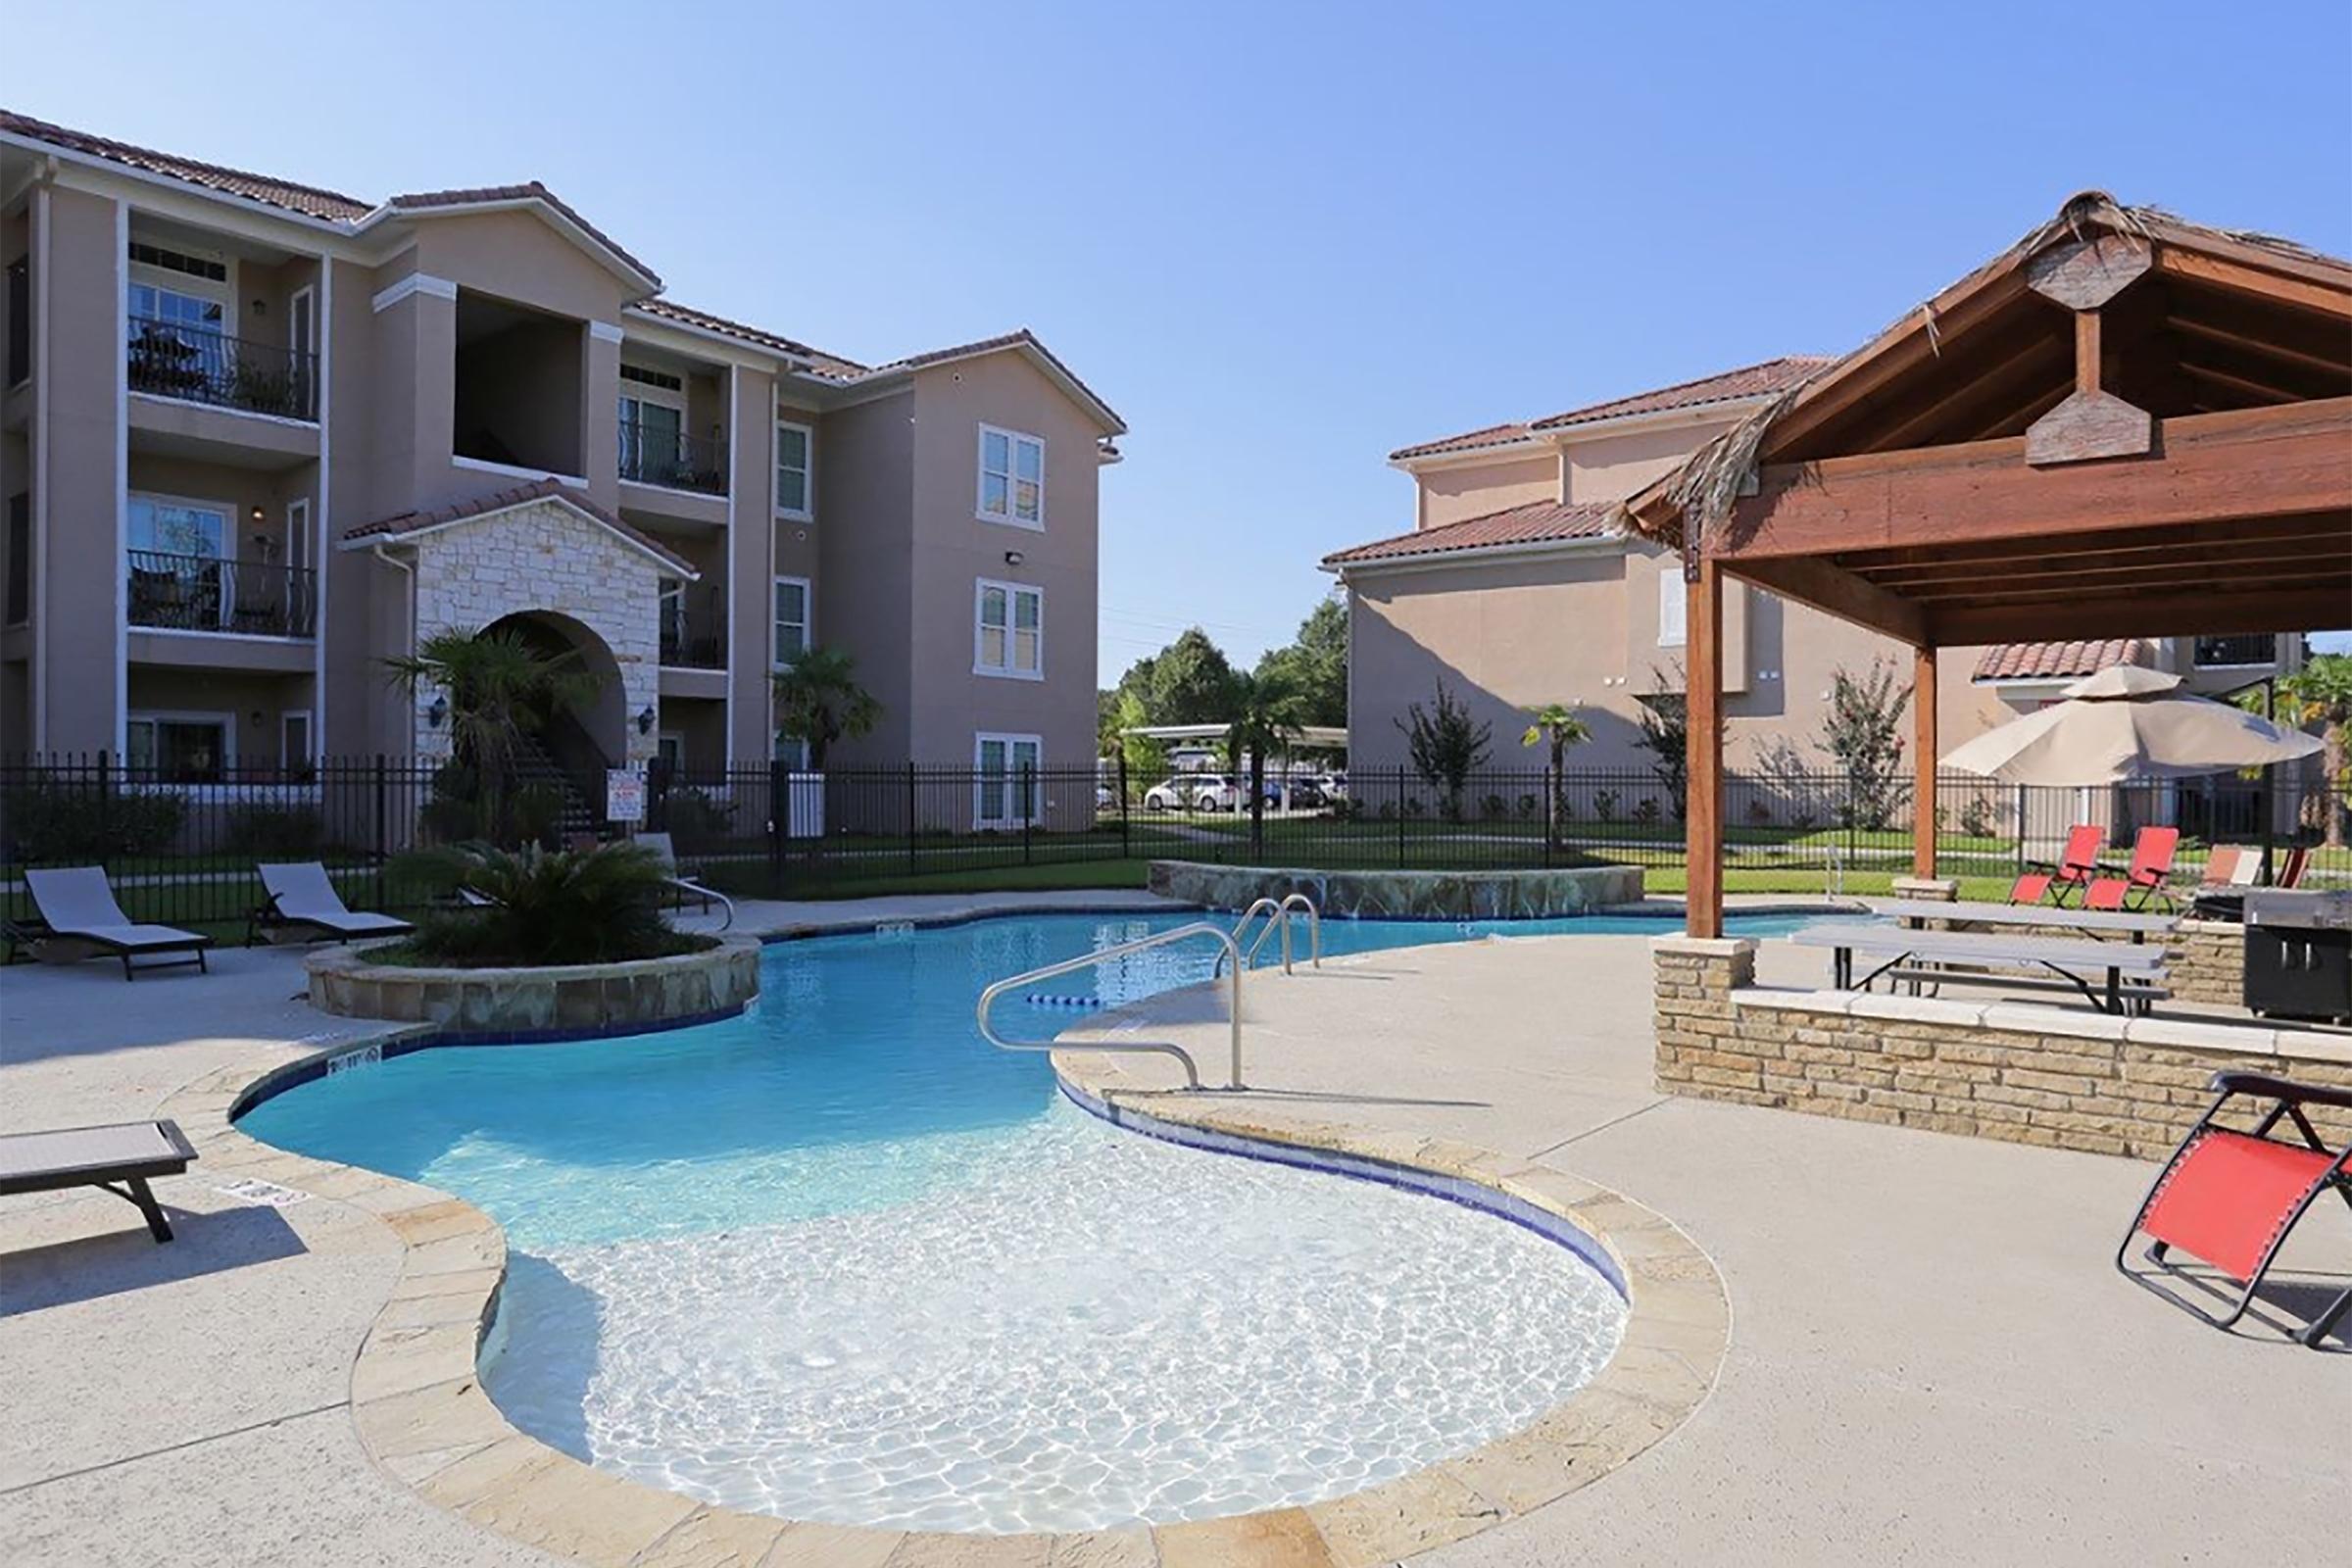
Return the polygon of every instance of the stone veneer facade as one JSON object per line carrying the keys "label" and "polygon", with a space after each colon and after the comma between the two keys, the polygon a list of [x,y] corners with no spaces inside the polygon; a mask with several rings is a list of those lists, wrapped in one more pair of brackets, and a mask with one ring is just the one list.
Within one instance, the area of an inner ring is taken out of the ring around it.
{"label": "stone veneer facade", "polygon": [[[1753,941],[1655,938],[1656,1082],[1664,1092],[2029,1144],[2153,1159],[2166,1157],[2212,1096],[2207,1083],[2218,1069],[2253,1071],[2352,1089],[2352,1034],[2214,1020],[2129,1018],[2044,1005],[1756,987]],[[2326,1136],[2352,1136],[2352,1118],[2314,1116]]]}
{"label": "stone veneer facade", "polygon": [[460,968],[384,965],[368,962],[367,948],[336,948],[308,957],[309,1002],[322,1011],[337,1015],[437,1025],[441,1032],[473,1038],[525,1039],[580,1033],[623,1032],[738,1013],[759,994],[760,944],[757,939],[728,936],[705,951],[671,956],[611,963],[532,968]]}
{"label": "stone veneer facade", "polygon": [[[622,742],[628,763],[644,764],[656,754],[657,737],[641,731],[630,716],[659,706],[660,580],[665,571],[651,554],[552,500],[456,522],[417,540],[416,570],[416,634],[419,643],[441,631],[473,632],[514,613],[536,613],[570,620],[602,641],[618,666]],[[424,716],[438,690],[419,684],[413,708],[416,756],[437,762],[451,755],[451,730],[429,724]]]}
{"label": "stone veneer facade", "polygon": [[1605,906],[1638,903],[1643,896],[1642,871],[1637,866],[1610,865],[1544,870],[1471,872],[1375,871],[1348,872],[1229,866],[1155,859],[1150,867],[1149,890],[1183,902],[1231,910],[1244,909],[1260,898],[1301,893],[1313,900],[1322,914],[1334,917],[1461,919],[1538,918],[1586,914]]}

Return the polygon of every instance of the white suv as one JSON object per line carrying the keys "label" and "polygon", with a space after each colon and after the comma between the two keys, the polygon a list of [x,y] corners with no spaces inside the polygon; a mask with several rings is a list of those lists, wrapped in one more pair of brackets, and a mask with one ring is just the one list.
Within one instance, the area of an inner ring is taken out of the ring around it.
{"label": "white suv", "polygon": [[1144,797],[1144,807],[1151,810],[1177,810],[1217,811],[1238,809],[1243,800],[1243,792],[1229,777],[1213,774],[1194,774],[1170,778],[1152,787]]}

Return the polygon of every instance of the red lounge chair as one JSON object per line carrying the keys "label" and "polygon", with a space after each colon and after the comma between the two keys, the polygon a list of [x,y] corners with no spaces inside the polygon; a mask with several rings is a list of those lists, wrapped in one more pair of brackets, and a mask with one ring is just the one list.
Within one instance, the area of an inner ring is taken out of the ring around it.
{"label": "red lounge chair", "polygon": [[2095,878],[2084,892],[2084,906],[2091,909],[2120,910],[2126,908],[2144,909],[2151,898],[2161,900],[2169,910],[2175,905],[2167,889],[2180,833],[2177,827],[2142,827],[2135,838],[2132,858],[2124,877],[2103,876]]}
{"label": "red lounge chair", "polygon": [[[2218,1095],[2163,1168],[2117,1252],[2117,1269],[2135,1282],[2217,1327],[2230,1327],[2247,1310],[2287,1234],[2325,1191],[2332,1189],[2352,1207],[2352,1141],[2336,1151],[2324,1144],[2302,1107],[2309,1103],[2352,1112],[2352,1090],[2326,1088],[2242,1072],[2220,1072],[2211,1082]],[[2145,1259],[2175,1280],[2188,1280],[2165,1256],[2175,1247],[2202,1260],[2242,1285],[2234,1306],[2224,1316],[2208,1311],[2153,1274],[2135,1273],[2124,1261],[2135,1235],[2151,1237]],[[2215,1125],[2216,1115],[2233,1099],[2242,1096],[2273,1103],[2252,1133]],[[2352,1304],[2352,1287],[2346,1288],[2297,1336],[2304,1345],[2315,1348]],[[2290,1122],[2301,1144],[2271,1136],[2283,1120]]]}
{"label": "red lounge chair", "polygon": [[2046,897],[2054,904],[2063,905],[2067,889],[2087,885],[2099,870],[2097,858],[2104,839],[2104,830],[2093,824],[2080,824],[2071,828],[2059,863],[2028,862],[2032,868],[2018,876],[2011,889],[2008,902],[2013,905],[2040,903]]}

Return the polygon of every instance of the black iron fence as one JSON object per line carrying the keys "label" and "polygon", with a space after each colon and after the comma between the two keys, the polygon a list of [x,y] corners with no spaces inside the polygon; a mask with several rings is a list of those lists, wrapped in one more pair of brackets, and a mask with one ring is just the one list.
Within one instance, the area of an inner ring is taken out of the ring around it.
{"label": "black iron fence", "polygon": [[134,315],[129,318],[126,345],[128,390],[304,420],[317,418],[317,356],[313,353],[246,341],[187,323]]}
{"label": "black iron fence", "polygon": [[696,437],[670,425],[623,417],[618,421],[620,479],[715,496],[724,496],[728,491],[727,449],[724,439]]}
{"label": "black iron fence", "polygon": [[[1609,861],[1653,867],[1670,887],[1686,863],[1683,812],[1673,784],[1648,771],[1481,769],[1448,788],[1405,769],[1360,767],[1344,776],[1273,778],[1253,810],[1246,776],[1125,777],[1117,766],[831,766],[820,775],[776,765],[647,768],[639,822],[611,821],[612,801],[583,799],[587,779],[543,770],[486,783],[466,769],[403,759],[337,759],[295,767],[230,768],[208,759],[124,760],[102,755],[0,761],[0,916],[31,913],[23,871],[40,865],[103,865],[132,919],[236,929],[259,898],[258,860],[320,859],[352,906],[411,911],[429,902],[432,881],[402,861],[403,852],[481,837],[557,844],[643,831],[664,832],[688,868],[741,895],[817,896],[952,876],[1050,880],[1031,869],[1159,858],[1321,869],[1537,868]],[[2076,822],[2100,824],[2119,863],[2141,825],[2179,826],[2178,879],[2194,882],[2212,846],[2310,847],[2310,886],[2352,887],[2352,798],[2303,775],[2261,781],[2233,777],[2091,789],[2025,788],[1952,775],[1938,782],[1938,868],[1991,897],[2027,862],[2053,857]],[[1724,850],[1733,884],[1791,891],[1881,888],[1912,864],[1910,780],[1785,773],[1728,779]]]}
{"label": "black iron fence", "polygon": [[134,549],[126,555],[128,620],[132,626],[297,637],[313,637],[316,623],[316,578],[310,567]]}

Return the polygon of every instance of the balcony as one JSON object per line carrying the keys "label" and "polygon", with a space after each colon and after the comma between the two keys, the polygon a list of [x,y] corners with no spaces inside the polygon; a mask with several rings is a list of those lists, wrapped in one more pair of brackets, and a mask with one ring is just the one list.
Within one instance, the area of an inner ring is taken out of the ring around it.
{"label": "balcony", "polygon": [[210,329],[135,315],[129,318],[126,344],[128,388],[131,392],[305,421],[317,420],[317,355],[243,341]]}
{"label": "balcony", "polygon": [[135,627],[287,638],[311,638],[316,634],[316,575],[311,569],[280,564],[149,551],[131,551],[127,559],[129,624]]}
{"label": "balcony", "polygon": [[2277,640],[2271,633],[2224,636],[2201,636],[2194,639],[2193,663],[2198,669],[2259,666],[2268,666],[2277,661]]}
{"label": "balcony", "polygon": [[721,592],[715,587],[689,588],[681,587],[664,592],[661,605],[659,664],[668,668],[720,669],[726,668],[725,623]]}
{"label": "balcony", "polygon": [[728,491],[727,447],[723,439],[695,437],[663,422],[623,419],[619,422],[619,479],[722,498]]}

